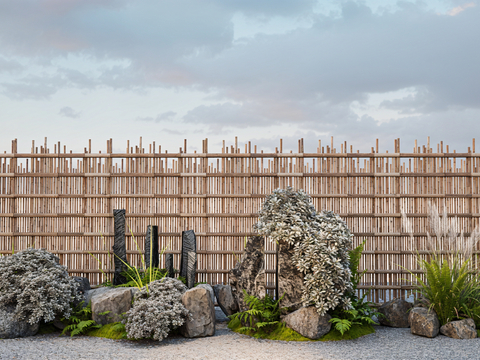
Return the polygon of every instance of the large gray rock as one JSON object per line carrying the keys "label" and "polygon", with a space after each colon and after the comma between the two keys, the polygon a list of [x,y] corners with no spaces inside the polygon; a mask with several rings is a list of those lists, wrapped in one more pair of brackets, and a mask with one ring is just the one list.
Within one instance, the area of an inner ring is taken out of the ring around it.
{"label": "large gray rock", "polygon": [[213,305],[214,303],[215,305],[215,293],[213,287],[209,284],[200,284],[196,286],[198,288],[202,288],[206,289],[209,293],[211,297]]}
{"label": "large gray rock", "polygon": [[[93,297],[91,301],[92,315],[92,319],[99,324],[103,325],[120,321],[122,320],[121,314],[130,310],[132,301],[132,292],[130,288],[115,288],[115,289]],[[101,315],[101,314],[108,311],[108,314]]]}
{"label": "large gray rock", "polygon": [[284,296],[279,306],[287,308],[291,311],[299,309],[302,305],[302,297],[304,276],[291,261],[294,254],[294,247],[284,242],[280,241],[278,245],[278,265],[277,270],[278,278],[277,282],[278,286],[278,297]]}
{"label": "large gray rock", "polygon": [[470,318],[462,320],[450,322],[444,325],[440,329],[440,333],[446,336],[456,339],[472,339],[477,337],[476,325],[473,319]]}
{"label": "large gray rock", "polygon": [[378,308],[378,312],[382,313],[386,317],[380,317],[379,320],[380,324],[387,326],[395,327],[400,328],[409,328],[409,323],[408,319],[409,315],[409,310],[413,307],[412,303],[407,302],[403,299],[397,298],[383,304]]}
{"label": "large gray rock", "polygon": [[110,291],[115,290],[115,288],[111,287],[99,287],[94,289],[88,290],[86,290],[84,295],[85,299],[84,303],[84,307],[88,305],[92,299],[92,298],[100,295]]}
{"label": "large gray rock", "polygon": [[29,324],[26,319],[24,320],[20,320],[15,317],[15,306],[8,306],[5,308],[0,310],[0,339],[6,339],[22,337],[33,336],[38,332],[39,328],[39,324],[37,323],[33,325]]}
{"label": "large gray rock", "polygon": [[232,290],[232,294],[236,301],[240,312],[249,309],[245,304],[243,290],[245,290],[249,295],[253,295],[261,298],[265,296],[265,283],[264,260],[264,237],[259,236],[255,236],[250,238],[247,242],[244,253],[241,259],[229,273],[229,280]]}
{"label": "large gray rock", "polygon": [[186,337],[191,338],[211,336],[215,335],[215,308],[208,290],[196,287],[186,291],[182,296],[182,303],[185,307],[192,315],[192,317],[187,319],[180,329],[181,334]]}
{"label": "large gray rock", "polygon": [[437,315],[433,309],[428,309],[424,307],[414,307],[409,313],[408,321],[410,325],[412,334],[423,336],[431,338],[438,336],[440,325]]}
{"label": "large gray rock", "polygon": [[297,332],[303,336],[314,340],[318,339],[329,332],[331,328],[331,323],[328,321],[332,318],[327,314],[320,316],[314,306],[310,306],[308,307],[303,307],[287,315],[283,319],[287,327]]}
{"label": "large gray rock", "polygon": [[238,311],[238,306],[236,301],[232,293],[232,289],[230,285],[226,285],[218,284],[213,287],[218,304],[224,313],[228,316],[234,314]]}

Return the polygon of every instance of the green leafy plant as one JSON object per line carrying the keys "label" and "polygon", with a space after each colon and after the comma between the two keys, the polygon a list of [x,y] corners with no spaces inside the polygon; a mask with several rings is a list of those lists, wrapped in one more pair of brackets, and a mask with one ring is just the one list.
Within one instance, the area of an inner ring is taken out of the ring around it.
{"label": "green leafy plant", "polygon": [[[429,307],[435,310],[442,325],[453,320],[467,318],[471,318],[480,326],[480,276],[477,269],[472,266],[473,250],[480,239],[480,232],[476,228],[467,239],[459,228],[456,218],[449,218],[445,207],[441,216],[435,206],[429,203],[428,220],[431,232],[427,232],[427,244],[432,254],[425,259],[417,253],[417,262],[421,270],[423,270],[423,275],[414,274],[408,270],[416,282],[417,290],[429,301]],[[404,212],[402,212],[402,224],[413,238],[412,225]]]}
{"label": "green leafy plant", "polygon": [[[127,283],[115,286],[118,287],[137,287],[139,290],[145,287],[147,292],[149,291],[149,283],[164,278],[167,274],[166,270],[151,266],[147,268],[146,267],[145,257],[143,256],[137,241],[130,226],[127,224],[129,230],[134,241],[142,263],[142,267],[138,267],[132,266],[127,262],[122,259],[115,254],[112,255],[116,256],[126,267],[126,270],[121,273],[128,279]],[[103,273],[107,280],[101,285],[105,286],[113,286],[112,282],[108,278],[104,270],[102,269],[103,265],[101,260],[89,252],[90,255],[99,263],[101,272]],[[150,249],[153,249],[153,231],[150,234]],[[150,264],[152,264],[153,256],[153,252],[150,252]],[[166,247],[161,250],[160,257],[166,251],[167,247]],[[101,233],[102,239],[104,239],[103,235]],[[110,257],[110,252],[108,252],[108,256]]]}
{"label": "green leafy plant", "polygon": [[376,324],[372,317],[377,315],[377,317],[383,315],[376,311],[371,307],[369,302],[364,301],[366,296],[366,293],[362,298],[358,299],[352,301],[352,309],[336,309],[331,313],[332,317],[330,321],[334,326],[334,330],[335,329],[340,332],[342,336],[351,329],[353,325],[374,325]]}
{"label": "green leafy plant", "polygon": [[79,305],[74,308],[73,313],[68,319],[64,318],[61,319],[62,322],[67,322],[67,324],[60,335],[63,335],[69,331],[71,337],[76,336],[74,335],[82,334],[89,330],[93,329],[97,329],[102,326],[98,324],[92,319],[91,302],[85,307],[83,307],[84,302],[82,301]]}
{"label": "green leafy plant", "polygon": [[372,317],[374,316],[379,317],[384,315],[371,308],[371,303],[365,300],[369,293],[370,292],[365,292],[361,298],[358,297],[357,292],[357,287],[362,277],[366,273],[366,269],[359,273],[359,266],[362,253],[367,240],[365,239],[359,246],[349,251],[349,264],[351,275],[351,281],[353,285],[352,291],[348,292],[352,307],[349,309],[337,308],[330,312],[332,319],[329,321],[334,325],[334,329],[338,331],[342,337],[351,330],[354,325],[369,326],[376,324]]}
{"label": "green leafy plant", "polygon": [[277,300],[275,300],[267,294],[263,299],[260,299],[255,296],[249,294],[243,289],[245,302],[249,309],[242,312],[239,312],[229,316],[232,321],[238,321],[245,325],[238,330],[244,333],[251,332],[256,332],[260,331],[264,333],[267,333],[274,329],[280,322],[280,317],[282,309],[279,305],[283,299],[284,295]]}
{"label": "green leafy plant", "polygon": [[293,247],[292,264],[304,275],[302,301],[305,306],[314,305],[320,315],[324,315],[327,311],[335,308],[339,305],[346,309],[351,307],[350,299],[346,294],[352,289],[353,285],[350,280],[351,276],[349,265],[348,251],[351,247],[353,235],[348,228],[345,221],[331,211],[323,211],[318,213],[313,204],[310,196],[302,190],[295,191],[291,186],[284,189],[275,189],[272,194],[268,195],[259,214],[258,221],[253,228],[261,235],[268,236],[270,240]]}
{"label": "green leafy plant", "polygon": [[443,260],[434,254],[430,261],[419,259],[419,264],[425,272],[425,282],[419,275],[414,275],[419,290],[424,297],[428,299],[430,307],[434,309],[442,325],[453,320],[472,317],[477,324],[480,319],[480,308],[479,301],[480,289],[478,275],[472,275],[469,270],[469,259],[465,261],[461,265],[458,255],[453,257],[449,260]]}

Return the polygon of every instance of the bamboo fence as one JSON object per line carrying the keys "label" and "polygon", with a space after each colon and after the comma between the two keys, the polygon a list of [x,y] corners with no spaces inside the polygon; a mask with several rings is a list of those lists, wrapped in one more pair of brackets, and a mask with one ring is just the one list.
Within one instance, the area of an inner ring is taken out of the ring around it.
{"label": "bamboo fence", "polygon": [[[56,253],[72,275],[87,276],[92,284],[100,284],[112,274],[113,209],[126,209],[127,233],[127,253],[132,264],[139,265],[147,225],[159,225],[159,247],[174,255],[174,264],[178,269],[182,230],[194,229],[197,237],[198,263],[198,280],[212,284],[228,282],[228,273],[242,254],[245,237],[253,235],[252,228],[265,197],[275,189],[290,186],[296,189],[303,189],[310,195],[317,210],[332,210],[344,218],[354,235],[354,247],[367,238],[361,269],[368,269],[359,288],[373,288],[372,297],[377,301],[399,296],[408,296],[412,289],[410,272],[421,273],[415,258],[415,252],[426,257],[427,206],[429,201],[440,207],[446,206],[449,216],[456,216],[467,236],[478,224],[480,215],[479,204],[480,154],[475,153],[475,139],[466,153],[451,152],[440,143],[435,153],[429,144],[419,147],[416,142],[412,153],[400,152],[400,139],[395,140],[393,152],[378,153],[378,143],[367,153],[361,153],[343,143],[338,151],[332,144],[323,147],[320,140],[316,153],[304,153],[303,139],[299,140],[298,153],[283,152],[282,139],[274,153],[265,153],[249,142],[241,150],[235,138],[235,146],[223,146],[220,153],[208,153],[208,139],[203,140],[201,152],[186,153],[187,143],[176,153],[169,153],[153,142],[146,151],[141,144],[132,148],[127,141],[126,153],[113,153],[112,139],[108,140],[106,152],[91,153],[91,144],[81,153],[72,153],[58,143],[49,149],[46,142],[38,148],[32,141],[31,153],[17,153],[17,140],[12,141],[11,153],[0,153],[0,254],[6,254],[32,246]],[[266,239],[266,256],[267,285],[272,290],[275,286],[275,246]],[[406,212],[413,224],[413,238],[401,226],[401,210]],[[478,269],[478,261],[476,257],[474,264]]]}

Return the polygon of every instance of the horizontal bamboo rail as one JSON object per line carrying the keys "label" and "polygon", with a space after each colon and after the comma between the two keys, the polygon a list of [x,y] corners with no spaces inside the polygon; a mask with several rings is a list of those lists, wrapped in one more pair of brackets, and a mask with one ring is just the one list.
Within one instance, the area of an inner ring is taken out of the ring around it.
{"label": "horizontal bamboo rail", "polygon": [[[203,140],[201,151],[187,152],[187,143],[176,153],[168,153],[153,143],[144,148],[141,141],[135,148],[127,142],[126,152],[114,153],[111,138],[104,152],[92,153],[91,140],[82,153],[69,151],[58,143],[49,148],[47,142],[37,147],[33,141],[30,153],[18,153],[15,139],[9,152],[0,153],[0,254],[7,255],[31,246],[43,247],[56,254],[72,274],[87,276],[93,285],[102,282],[112,271],[111,247],[113,240],[113,209],[126,209],[127,233],[127,253],[132,264],[140,265],[139,253],[143,253],[143,238],[147,225],[159,225],[160,247],[173,254],[175,267],[179,268],[180,240],[182,230],[193,229],[197,236],[198,262],[198,280],[214,284],[228,281],[228,272],[243,254],[245,236],[254,236],[253,227],[264,200],[274,189],[289,186],[304,190],[310,195],[317,210],[332,210],[345,219],[354,236],[354,246],[367,239],[360,269],[367,269],[359,289],[373,289],[373,299],[377,301],[396,296],[408,296],[412,290],[412,274],[422,274],[415,259],[430,256],[426,238],[428,229],[427,208],[429,202],[446,208],[449,216],[455,217],[467,237],[480,223],[480,153],[475,153],[475,139],[465,152],[459,153],[440,143],[434,151],[429,144],[419,147],[416,142],[412,152],[400,152],[400,139],[395,140],[393,152],[379,152],[378,141],[370,152],[355,151],[344,142],[336,149],[332,141],[325,146],[319,141],[316,153],[305,153],[303,139],[299,140],[297,153],[283,151],[283,142],[271,153],[260,151],[249,142],[241,149],[236,139],[232,146],[223,145],[220,152],[208,153],[208,139]],[[267,275],[267,288],[274,289],[275,245],[266,240],[265,258]],[[413,223],[413,237],[401,227],[402,210]],[[480,248],[475,249],[474,267],[478,268]],[[441,252],[446,254],[452,251],[445,247]]]}

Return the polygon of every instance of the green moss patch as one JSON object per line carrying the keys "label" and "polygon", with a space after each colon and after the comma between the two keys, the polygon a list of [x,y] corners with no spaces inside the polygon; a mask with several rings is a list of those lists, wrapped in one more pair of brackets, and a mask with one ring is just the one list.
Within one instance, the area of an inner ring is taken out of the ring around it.
{"label": "green moss patch", "polygon": [[249,331],[241,331],[239,330],[242,326],[239,320],[234,319],[229,322],[228,326],[232,331],[257,338],[284,341],[334,341],[355,339],[375,332],[373,326],[369,325],[353,325],[350,330],[341,335],[339,331],[333,329],[321,338],[317,340],[312,340],[303,336],[291,329],[286,327],[281,323],[268,333],[260,331],[255,332]]}
{"label": "green moss patch", "polygon": [[127,339],[127,334],[125,330],[125,326],[119,322],[114,322],[116,323],[107,324],[98,329],[94,329],[89,331],[87,331],[86,335],[90,336],[106,338],[111,339]]}
{"label": "green moss patch", "polygon": [[479,337],[480,339],[480,330],[477,330],[477,337]]}

